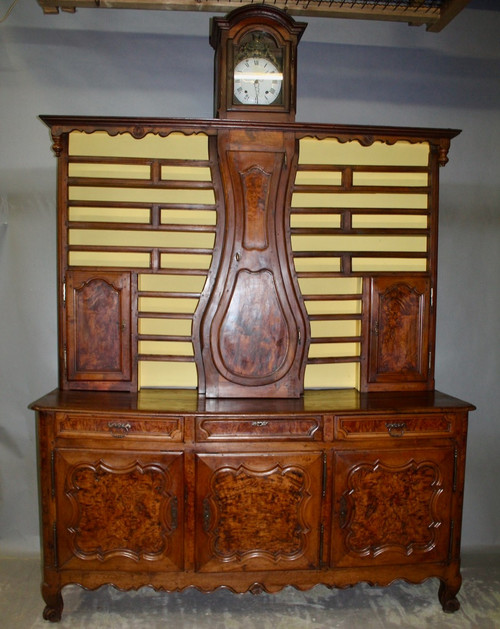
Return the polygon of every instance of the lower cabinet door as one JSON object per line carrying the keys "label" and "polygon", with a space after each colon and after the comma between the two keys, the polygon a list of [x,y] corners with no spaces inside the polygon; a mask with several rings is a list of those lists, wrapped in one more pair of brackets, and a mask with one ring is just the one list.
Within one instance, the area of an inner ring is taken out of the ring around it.
{"label": "lower cabinet door", "polygon": [[451,514],[454,468],[454,447],[448,446],[441,448],[426,448],[339,452],[334,455],[334,510],[332,532],[332,564],[337,567],[362,566],[446,560],[449,552],[451,531],[453,527]]}
{"label": "lower cabinet door", "polygon": [[201,454],[197,456],[196,555],[198,571],[294,569],[310,569],[319,567],[320,535],[320,520],[322,493],[323,453],[265,455],[247,454]]}
{"label": "lower cabinet door", "polygon": [[72,449],[60,449],[55,452],[54,469],[57,510],[57,522],[55,528],[58,567],[62,569],[123,570],[177,570],[183,568],[183,458],[181,453],[166,453],[147,454],[139,452],[91,451]]}

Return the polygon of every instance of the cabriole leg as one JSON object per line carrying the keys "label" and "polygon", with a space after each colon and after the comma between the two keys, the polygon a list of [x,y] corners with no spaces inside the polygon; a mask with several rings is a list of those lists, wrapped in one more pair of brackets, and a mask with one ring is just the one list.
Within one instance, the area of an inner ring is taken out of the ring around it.
{"label": "cabriole leg", "polygon": [[460,609],[460,604],[456,596],[461,586],[462,580],[460,574],[457,578],[450,580],[441,579],[438,595],[442,608],[445,613],[453,613]]}
{"label": "cabriole leg", "polygon": [[55,588],[43,582],[42,587],[42,595],[45,602],[46,606],[43,612],[43,618],[51,622],[59,622],[61,619],[63,608],[63,600],[60,588]]}

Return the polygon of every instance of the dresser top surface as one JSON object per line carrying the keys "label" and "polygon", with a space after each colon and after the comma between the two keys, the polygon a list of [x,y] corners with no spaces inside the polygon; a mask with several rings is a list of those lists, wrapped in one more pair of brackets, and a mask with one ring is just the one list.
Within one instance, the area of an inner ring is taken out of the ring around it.
{"label": "dresser top surface", "polygon": [[33,410],[40,411],[146,413],[202,414],[207,415],[254,415],[258,414],[273,415],[302,414],[365,413],[436,412],[450,410],[472,410],[476,407],[469,403],[437,391],[402,393],[361,393],[355,389],[307,390],[301,398],[258,399],[236,398],[208,398],[198,395],[197,390],[181,389],[144,389],[137,393],[114,392],[65,391],[56,389],[29,405]]}

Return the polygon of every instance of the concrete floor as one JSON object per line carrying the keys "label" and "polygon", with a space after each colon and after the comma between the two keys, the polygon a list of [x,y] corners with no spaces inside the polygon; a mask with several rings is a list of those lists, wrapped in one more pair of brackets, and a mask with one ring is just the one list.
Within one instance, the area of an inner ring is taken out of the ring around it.
{"label": "concrete floor", "polygon": [[[416,629],[500,629],[500,551],[492,552],[463,553],[463,584],[459,596],[462,609],[453,615],[443,614],[437,598],[438,580],[432,579],[420,585],[411,585],[399,582],[387,588],[376,588],[361,584],[349,590],[330,590],[320,585],[305,593],[288,588],[275,595],[238,595],[222,590],[207,595],[194,590],[171,594],[155,592],[147,588],[134,592],[119,592],[109,586],[93,592],[88,592],[74,585],[63,589],[64,607],[63,617],[58,626],[62,629],[160,629],[201,629]],[[33,629],[52,626],[41,618],[44,604],[39,593],[40,577],[39,557],[0,557],[0,628],[5,629]]]}

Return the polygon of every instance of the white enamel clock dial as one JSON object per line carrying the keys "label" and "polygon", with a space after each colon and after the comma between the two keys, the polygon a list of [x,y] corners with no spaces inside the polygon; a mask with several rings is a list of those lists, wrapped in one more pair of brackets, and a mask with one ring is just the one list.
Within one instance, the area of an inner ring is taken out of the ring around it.
{"label": "white enamel clock dial", "polygon": [[243,104],[256,105],[270,105],[278,99],[282,87],[283,75],[269,59],[257,57],[250,57],[239,62],[234,69],[234,94],[236,101]]}

